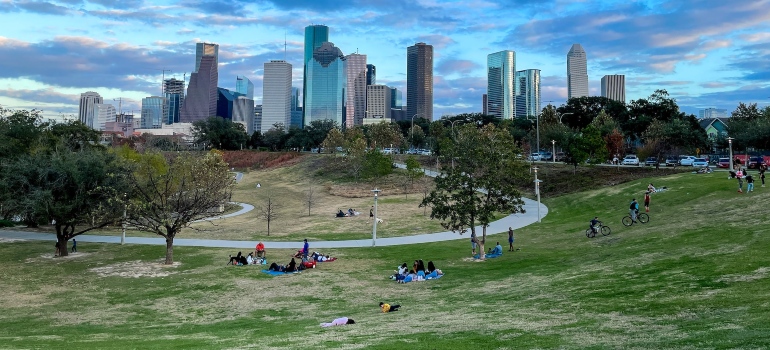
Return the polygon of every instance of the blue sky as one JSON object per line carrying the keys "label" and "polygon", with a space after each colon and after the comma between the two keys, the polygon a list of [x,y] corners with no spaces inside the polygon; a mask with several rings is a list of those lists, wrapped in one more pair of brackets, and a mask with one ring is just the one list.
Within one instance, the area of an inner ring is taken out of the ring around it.
{"label": "blue sky", "polygon": [[205,0],[157,1],[133,0],[0,0],[0,106],[15,109],[42,109],[48,117],[77,114],[79,94],[91,90],[100,93],[107,101],[123,98],[123,111],[140,109],[141,98],[161,93],[161,71],[180,79],[194,68],[195,42],[206,41],[220,44],[219,86],[234,89],[236,75],[245,75],[254,82],[256,103],[261,102],[263,62],[273,59],[287,59],[294,66],[294,86],[301,86],[302,66],[303,28],[312,23],[330,26],[330,40],[346,54],[357,52],[368,55],[368,62],[377,66],[377,83],[405,88],[406,47],[421,41],[434,45],[434,116],[481,111],[482,94],[486,91],[486,55],[501,50],[515,50],[517,69],[541,69],[542,100],[562,104],[566,99],[566,54],[573,43],[580,43],[587,52],[591,95],[599,95],[600,78],[607,74],[625,74],[627,100],[647,97],[656,89],[667,89],[686,113],[697,113],[698,108],[715,107],[732,111],[739,102],[770,104],[770,0],[593,1],[583,0],[257,0]]}

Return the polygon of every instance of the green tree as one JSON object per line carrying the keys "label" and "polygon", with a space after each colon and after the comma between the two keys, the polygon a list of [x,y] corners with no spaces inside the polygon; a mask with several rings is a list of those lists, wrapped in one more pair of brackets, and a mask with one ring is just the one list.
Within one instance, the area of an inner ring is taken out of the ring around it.
{"label": "green tree", "polygon": [[336,152],[338,147],[343,148],[345,144],[344,135],[339,129],[336,128],[331,130],[327,134],[326,139],[323,141],[322,146],[328,152],[332,153]]}
{"label": "green tree", "polygon": [[[524,183],[527,173],[527,164],[517,159],[518,150],[509,132],[490,125],[485,126],[480,129],[473,125],[465,125],[458,131],[457,142],[453,144],[456,150],[448,152],[448,156],[462,152],[465,156],[456,158],[454,171],[444,171],[435,178],[435,187],[419,206],[431,206],[431,218],[442,220],[442,226],[450,230],[462,233],[469,229],[475,236],[477,223],[483,227],[480,241],[480,253],[482,260],[485,255],[484,247],[488,225],[494,218],[495,213],[510,213],[523,212],[521,195],[517,187]],[[443,157],[442,163],[447,164],[451,160]]]}
{"label": "green tree", "polygon": [[284,125],[283,123],[275,123],[271,129],[267,131],[262,135],[262,139],[265,146],[269,147],[271,151],[276,151],[284,148],[287,138]]}
{"label": "green tree", "polygon": [[229,150],[236,150],[241,149],[247,145],[249,138],[243,125],[220,117],[211,117],[207,119],[194,122],[192,131],[196,143],[204,143],[210,145],[214,148]]}
{"label": "green tree", "polygon": [[590,125],[578,133],[571,134],[568,140],[565,154],[568,164],[574,165],[573,173],[575,173],[578,166],[585,163],[594,164],[605,162],[608,156],[605,142],[602,138],[599,130],[593,126]]}
{"label": "green tree", "polygon": [[381,177],[389,175],[392,171],[392,162],[390,158],[379,151],[374,149],[366,151],[363,160],[363,165],[361,173],[363,178],[373,178],[377,179]]}
{"label": "green tree", "polygon": [[30,154],[40,147],[40,143],[44,132],[47,128],[48,124],[42,122],[41,111],[35,110],[30,111],[24,110],[12,110],[0,108],[0,159],[4,159],[18,157],[26,154]]}

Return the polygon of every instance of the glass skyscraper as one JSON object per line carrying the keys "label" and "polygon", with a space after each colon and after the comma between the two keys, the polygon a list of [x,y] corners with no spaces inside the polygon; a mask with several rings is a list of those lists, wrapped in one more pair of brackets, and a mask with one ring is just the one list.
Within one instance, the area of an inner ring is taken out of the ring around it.
{"label": "glass skyscraper", "polygon": [[[303,107],[307,106],[308,86],[311,82],[312,77],[309,76],[308,70],[314,55],[316,49],[320,48],[324,42],[329,42],[329,27],[322,25],[312,25],[305,28],[304,47],[303,72]],[[307,111],[306,107],[303,111]],[[306,115],[303,119],[307,119]],[[309,123],[310,122],[305,122],[302,124]]]}
{"label": "glass skyscraper", "polygon": [[516,117],[521,117],[536,116],[540,114],[541,99],[540,78],[540,70],[536,69],[529,69],[516,72]]}
{"label": "glass skyscraper", "polygon": [[372,64],[367,64],[366,67],[366,85],[375,85],[376,83],[376,66]]}
{"label": "glass skyscraper", "polygon": [[236,92],[240,93],[245,96],[249,99],[253,100],[254,96],[254,85],[249,79],[244,76],[236,76]]}
{"label": "glass skyscraper", "polygon": [[158,96],[152,96],[142,99],[141,116],[141,128],[148,129],[160,129],[162,125],[165,98]]}
{"label": "glass skyscraper", "polygon": [[199,71],[191,74],[187,92],[180,114],[180,122],[191,123],[199,120],[203,120],[216,115],[217,109],[217,93],[218,71],[216,63],[216,58],[213,56],[202,56],[200,63]]}
{"label": "glass skyscraper", "polygon": [[515,51],[506,50],[487,55],[487,62],[488,76],[487,99],[487,113],[502,119],[511,119],[515,116],[516,108],[516,84],[514,83],[515,69]]}
{"label": "glass skyscraper", "polygon": [[306,78],[306,89],[304,108],[304,125],[308,126],[312,121],[329,119],[336,121],[338,125],[344,125],[346,90],[347,79],[346,74],[346,62],[341,50],[329,42],[324,42],[314,53],[312,59],[308,64]]}

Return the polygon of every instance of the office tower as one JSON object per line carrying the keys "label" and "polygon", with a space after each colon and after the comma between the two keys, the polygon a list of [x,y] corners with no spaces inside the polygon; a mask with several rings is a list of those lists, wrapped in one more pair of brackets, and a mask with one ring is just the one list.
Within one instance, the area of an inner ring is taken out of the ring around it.
{"label": "office tower", "polygon": [[390,93],[390,99],[391,103],[390,107],[393,109],[402,109],[403,105],[402,98],[402,92],[398,89],[394,87],[390,87],[391,92]]}
{"label": "office tower", "polygon": [[573,44],[567,55],[567,67],[568,89],[568,99],[571,98],[587,96],[589,95],[587,67],[587,60],[586,53],[580,44]]}
{"label": "office tower", "polygon": [[254,113],[255,107],[254,100],[242,95],[238,94],[232,103],[232,114],[231,119],[234,123],[238,123],[243,125],[245,131],[249,132],[250,125],[253,125]]}
{"label": "office tower", "polygon": [[120,133],[125,136],[129,136],[133,134],[134,127],[133,114],[129,114],[121,113],[122,114],[117,114],[114,120],[105,123],[105,131]]}
{"label": "office tower", "polygon": [[296,127],[302,128],[302,124],[303,109],[301,105],[302,98],[302,88],[292,87],[291,108],[291,121],[287,128]]}
{"label": "office tower", "polygon": [[339,125],[343,125],[345,110],[344,106],[346,97],[345,93],[347,80],[345,66],[346,62],[341,50],[329,42],[325,42],[314,52],[312,60],[308,63],[306,79],[307,87],[303,108],[304,114],[303,126],[309,126],[313,120],[333,120]]}
{"label": "office tower", "polygon": [[366,115],[367,101],[366,92],[367,94],[367,56],[355,53],[346,56],[345,61],[347,82],[346,87],[346,104],[345,127],[350,127],[363,124],[363,119]]}
{"label": "office tower", "polygon": [[269,130],[276,123],[283,123],[286,131],[291,123],[292,99],[292,65],[286,61],[280,60],[272,60],[269,62],[264,63],[262,111],[262,121],[261,130]]}
{"label": "office tower", "polygon": [[152,96],[142,99],[141,116],[141,128],[146,129],[158,129],[162,128],[164,104],[164,98],[159,96]]}
{"label": "office tower", "polygon": [[261,129],[262,117],[262,105],[255,105],[254,110],[254,115],[253,119],[252,128],[250,132],[249,130],[249,134],[252,134],[254,132],[260,132],[263,134],[269,130],[270,129],[266,130]]}
{"label": "office tower", "polygon": [[206,56],[213,57],[214,59],[214,66],[218,66],[218,52],[219,46],[218,44],[204,43],[196,43],[196,63],[194,73],[198,72],[200,67],[202,58]]}
{"label": "office tower", "polygon": [[95,114],[94,105],[103,103],[103,98],[96,92],[89,91],[81,94],[79,105],[79,121],[84,124],[91,128],[95,128],[94,124]]}
{"label": "office tower", "polygon": [[388,86],[382,85],[371,85],[367,87],[367,105],[366,118],[385,118],[389,120],[391,119],[391,90]]}
{"label": "office tower", "polygon": [[114,106],[110,104],[99,104],[94,104],[94,113],[95,117],[94,122],[94,129],[102,131],[106,131],[106,122],[115,122],[117,113]]}
{"label": "office tower", "polygon": [[511,119],[515,116],[516,104],[515,106],[516,86],[514,81],[516,69],[515,65],[516,61],[514,51],[506,50],[487,55],[487,72],[488,76],[487,97],[487,114],[495,116],[501,119]]}
{"label": "office tower", "polygon": [[164,124],[172,124],[180,122],[180,118],[181,108],[184,102],[184,81],[172,78],[164,81],[164,95],[165,99],[164,114]]}
{"label": "office tower", "polygon": [[540,70],[536,69],[529,69],[527,70],[517,71],[515,76],[516,92],[516,111],[515,116],[518,117],[539,116],[540,112],[541,91],[540,86]]}
{"label": "office tower", "polygon": [[488,113],[488,96],[487,94],[483,94],[482,97],[482,113],[483,115],[487,115]]}
{"label": "office tower", "polygon": [[302,94],[303,98],[303,125],[309,124],[305,115],[308,110],[307,106],[308,90],[308,86],[311,81],[308,70],[314,55],[315,51],[321,47],[323,43],[329,41],[329,27],[322,25],[313,25],[305,27],[304,46],[303,71],[303,90]]}
{"label": "office tower", "polygon": [[366,85],[375,85],[376,83],[376,68],[377,67],[372,64],[367,64],[366,67]]}
{"label": "office tower", "polygon": [[625,75],[604,75],[601,80],[601,96],[613,100],[621,102],[625,102]]}
{"label": "office tower", "polygon": [[199,71],[191,74],[187,92],[180,115],[180,122],[191,123],[200,120],[204,120],[217,114],[217,91],[218,71],[215,58],[211,56],[202,56]]}
{"label": "office tower", "polygon": [[699,117],[700,119],[709,118],[727,118],[729,117],[727,109],[707,108],[705,109],[699,110]]}
{"label": "office tower", "polygon": [[236,92],[237,92],[245,96],[249,99],[254,100],[254,86],[252,82],[244,76],[236,76]]}
{"label": "office tower", "polygon": [[234,102],[238,97],[245,96],[240,93],[223,88],[217,88],[218,95],[217,102],[216,116],[226,119],[232,120],[233,118]]}
{"label": "office tower", "polygon": [[407,48],[407,117],[411,119],[415,115],[432,121],[433,116],[433,46],[421,42]]}

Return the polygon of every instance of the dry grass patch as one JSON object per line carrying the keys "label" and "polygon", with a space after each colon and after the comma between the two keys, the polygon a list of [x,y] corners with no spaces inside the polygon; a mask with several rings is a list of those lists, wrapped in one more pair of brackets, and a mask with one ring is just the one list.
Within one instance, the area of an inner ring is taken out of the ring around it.
{"label": "dry grass patch", "polygon": [[130,262],[125,262],[99,267],[91,268],[87,271],[93,272],[101,277],[110,277],[114,276],[130,278],[151,277],[165,277],[178,272],[171,270],[180,267],[181,263],[175,261],[171,266],[160,262],[132,261]]}

